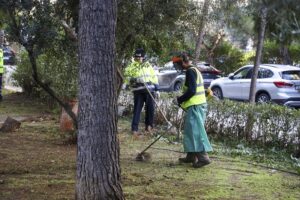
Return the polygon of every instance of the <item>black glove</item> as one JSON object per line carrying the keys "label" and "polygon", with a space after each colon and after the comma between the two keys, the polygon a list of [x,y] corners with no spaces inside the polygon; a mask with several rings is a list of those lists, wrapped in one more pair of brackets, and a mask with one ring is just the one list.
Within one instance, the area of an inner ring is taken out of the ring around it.
{"label": "black glove", "polygon": [[137,79],[135,78],[130,78],[129,82],[132,86],[133,85],[137,83]]}

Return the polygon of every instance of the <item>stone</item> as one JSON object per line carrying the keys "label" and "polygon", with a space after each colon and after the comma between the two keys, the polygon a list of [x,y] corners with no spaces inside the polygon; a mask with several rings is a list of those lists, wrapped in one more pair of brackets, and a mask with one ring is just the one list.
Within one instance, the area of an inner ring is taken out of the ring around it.
{"label": "stone", "polygon": [[12,132],[20,128],[21,124],[22,123],[8,116],[0,129],[1,132]]}

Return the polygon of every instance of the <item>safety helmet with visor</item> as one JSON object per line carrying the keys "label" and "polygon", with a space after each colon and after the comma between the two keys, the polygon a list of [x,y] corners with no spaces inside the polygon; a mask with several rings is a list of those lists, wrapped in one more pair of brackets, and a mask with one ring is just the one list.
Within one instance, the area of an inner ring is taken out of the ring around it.
{"label": "safety helmet with visor", "polygon": [[175,69],[178,71],[182,71],[184,69],[183,64],[185,63],[189,63],[189,58],[187,53],[181,53],[177,55],[172,57],[172,61]]}

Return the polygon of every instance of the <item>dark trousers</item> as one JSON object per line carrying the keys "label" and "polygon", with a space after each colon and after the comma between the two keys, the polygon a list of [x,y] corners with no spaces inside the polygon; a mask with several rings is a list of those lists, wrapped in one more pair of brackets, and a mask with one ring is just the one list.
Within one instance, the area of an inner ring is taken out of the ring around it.
{"label": "dark trousers", "polygon": [[0,101],[2,98],[2,74],[0,74]]}
{"label": "dark trousers", "polygon": [[145,103],[145,125],[146,127],[149,126],[153,127],[154,113],[154,102],[149,93],[134,93],[134,108],[133,113],[132,126],[131,124],[132,131],[138,131],[138,127],[140,119],[141,112],[144,105]]}

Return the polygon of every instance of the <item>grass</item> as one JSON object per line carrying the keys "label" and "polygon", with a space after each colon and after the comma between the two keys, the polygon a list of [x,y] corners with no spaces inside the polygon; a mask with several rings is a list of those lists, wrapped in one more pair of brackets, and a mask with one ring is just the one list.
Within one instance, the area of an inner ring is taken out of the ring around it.
{"label": "grass", "polygon": [[[163,140],[156,143],[153,147],[176,150],[166,151],[150,148],[148,152],[153,156],[149,162],[136,162],[135,158],[154,138],[146,138],[136,141],[130,134],[130,123],[128,118],[121,118],[118,125],[121,154],[122,185],[125,197],[130,200],[142,200],[206,199],[235,200],[246,199],[250,200],[263,199],[283,199],[300,199],[300,177],[297,175],[254,165],[253,157],[242,154],[235,155],[228,153],[230,149],[224,153],[224,144],[214,142],[215,151],[211,156],[213,162],[209,165],[199,169],[194,169],[188,164],[180,164],[176,161],[183,155],[177,151],[182,151],[182,144],[171,144]],[[59,130],[59,116],[54,115],[41,104],[29,100],[19,95],[11,94],[0,104],[0,119],[4,119],[8,114],[12,116],[40,116],[34,120],[24,121],[20,129],[11,133],[0,133],[0,200],[25,199],[31,200],[74,199],[75,195],[76,160],[76,145],[68,145],[64,143],[62,135]],[[267,163],[269,158],[265,157],[263,165]],[[277,162],[273,159],[272,163]]]}

